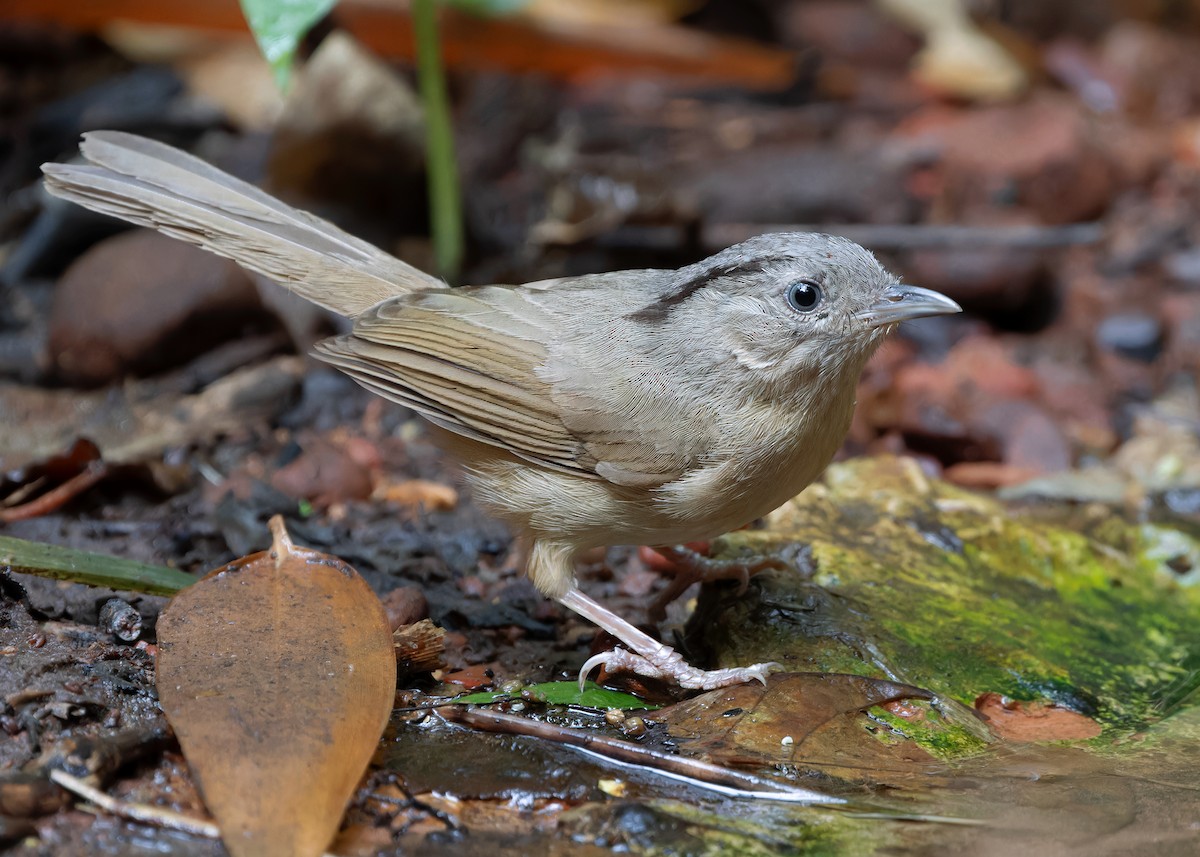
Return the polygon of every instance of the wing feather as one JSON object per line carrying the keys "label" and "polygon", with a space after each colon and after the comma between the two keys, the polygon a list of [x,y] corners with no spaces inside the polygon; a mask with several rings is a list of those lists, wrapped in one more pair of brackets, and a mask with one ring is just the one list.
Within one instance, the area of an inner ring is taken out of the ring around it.
{"label": "wing feather", "polygon": [[[351,333],[318,344],[317,354],[378,394],[412,408],[440,427],[496,447],[537,465],[626,486],[656,487],[679,477],[699,459],[706,417],[680,414],[681,404],[659,385],[638,377],[628,365],[576,365],[570,374],[576,381],[601,372],[613,380],[597,397],[563,384],[561,372],[548,371],[550,363],[560,370],[564,352],[582,361],[587,354],[601,353],[610,362],[620,357],[612,348],[559,349],[546,333],[564,329],[563,315],[574,312],[579,297],[550,298],[551,290],[541,292],[495,286],[413,293],[383,302],[357,317]],[[682,426],[690,418],[687,431],[676,438],[669,433],[672,425]],[[642,431],[646,419],[657,420],[658,431]]]}
{"label": "wing feather", "polygon": [[98,131],[85,134],[81,150],[90,165],[43,164],[48,191],[94,210],[146,226],[217,253],[293,289],[311,301],[348,317],[382,300],[414,290],[445,288],[443,283],[320,218],[294,208],[192,156],[164,144],[122,132]]}
{"label": "wing feather", "polygon": [[513,289],[492,287],[407,296],[383,303],[357,318],[352,333],[318,344],[317,355],[353,376],[370,389],[416,410],[440,426],[503,449],[538,464],[595,478],[595,463],[587,453],[583,440],[563,425],[550,385],[537,376],[546,358],[545,345],[533,337],[538,329],[521,315],[536,311],[523,302]]}

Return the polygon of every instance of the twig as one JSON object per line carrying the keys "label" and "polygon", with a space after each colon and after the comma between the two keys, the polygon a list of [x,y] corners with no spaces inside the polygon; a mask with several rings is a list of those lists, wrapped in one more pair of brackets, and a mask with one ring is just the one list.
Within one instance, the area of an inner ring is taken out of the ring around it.
{"label": "twig", "polygon": [[[221,834],[217,825],[170,810],[143,804],[137,804],[113,798],[82,780],[60,769],[49,771],[49,778],[60,787],[84,799],[106,812],[130,820],[212,839],[221,839]],[[322,857],[338,857],[330,852],[325,852]]]}
{"label": "twig", "polygon": [[738,243],[756,235],[773,232],[821,232],[844,237],[870,248],[889,250],[930,249],[953,249],[979,247],[1013,249],[1044,249],[1076,245],[1095,244],[1103,238],[1104,225],[1098,221],[1054,226],[1011,226],[1003,227],[921,224],[717,224],[704,228],[702,238],[705,249],[716,250]]}
{"label": "twig", "polygon": [[49,491],[34,499],[17,506],[0,509],[0,523],[15,522],[45,515],[55,511],[67,502],[83,493],[108,475],[108,465],[103,461],[92,461],[79,473]]}
{"label": "twig", "polygon": [[782,784],[752,775],[686,757],[666,755],[653,749],[629,742],[489,710],[456,706],[441,710],[442,716],[448,720],[482,730],[535,737],[578,748],[595,755],[606,761],[652,769],[661,774],[732,796],[799,803],[833,805],[847,803],[844,799]]}
{"label": "twig", "polygon": [[136,804],[113,798],[82,780],[62,770],[51,770],[48,777],[62,788],[88,801],[106,812],[128,819],[182,832],[214,839],[220,839],[220,831],[215,823],[208,822],[166,809],[142,804]]}

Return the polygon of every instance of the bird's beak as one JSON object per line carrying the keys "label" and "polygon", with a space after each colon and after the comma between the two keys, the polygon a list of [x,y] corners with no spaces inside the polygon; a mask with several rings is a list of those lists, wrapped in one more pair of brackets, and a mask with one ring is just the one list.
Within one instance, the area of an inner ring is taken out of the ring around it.
{"label": "bird's beak", "polygon": [[962,308],[954,301],[939,292],[919,287],[903,284],[894,284],[887,288],[882,299],[865,310],[858,313],[856,317],[861,321],[872,327],[877,327],[916,318],[961,312]]}

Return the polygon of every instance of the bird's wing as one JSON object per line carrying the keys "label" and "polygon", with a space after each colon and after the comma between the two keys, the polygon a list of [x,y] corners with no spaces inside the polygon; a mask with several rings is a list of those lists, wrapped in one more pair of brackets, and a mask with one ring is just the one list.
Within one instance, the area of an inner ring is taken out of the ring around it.
{"label": "bird's wing", "polygon": [[499,448],[537,465],[623,485],[653,487],[677,478],[688,465],[688,456],[664,455],[630,425],[626,415],[604,412],[610,405],[574,395],[564,395],[547,372],[548,354],[547,339],[555,335],[555,322],[520,289],[485,287],[413,294],[379,304],[357,318],[352,333],[318,343],[317,356],[351,375],[366,388],[411,408],[442,428]]}
{"label": "bird's wing", "polygon": [[100,131],[85,134],[81,149],[89,165],[44,164],[46,190],[83,206],[151,228],[210,250],[291,288],[313,302],[350,317],[379,301],[414,290],[445,288],[443,283],[318,217],[296,209],[186,153],[162,143],[122,132]]}

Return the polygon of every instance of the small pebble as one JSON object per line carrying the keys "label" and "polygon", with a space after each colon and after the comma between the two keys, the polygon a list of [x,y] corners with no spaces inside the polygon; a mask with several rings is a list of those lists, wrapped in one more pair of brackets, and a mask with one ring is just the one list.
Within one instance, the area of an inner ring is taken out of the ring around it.
{"label": "small pebble", "polygon": [[1163,262],[1165,268],[1169,275],[1178,280],[1191,284],[1200,284],[1200,248],[1194,248],[1179,252],[1169,256]]}
{"label": "small pebble", "polygon": [[640,717],[627,717],[621,724],[621,729],[624,734],[631,737],[640,737],[646,734],[648,730],[644,720]]}
{"label": "small pebble", "polygon": [[1096,334],[1097,340],[1101,347],[1129,358],[1151,363],[1159,354],[1162,344],[1162,327],[1158,319],[1143,313],[1131,312],[1112,315],[1103,320],[1098,326]]}
{"label": "small pebble", "polygon": [[101,608],[99,615],[99,625],[106,632],[125,642],[133,642],[139,638],[143,629],[142,617],[136,609],[125,601],[119,598],[110,598]]}

